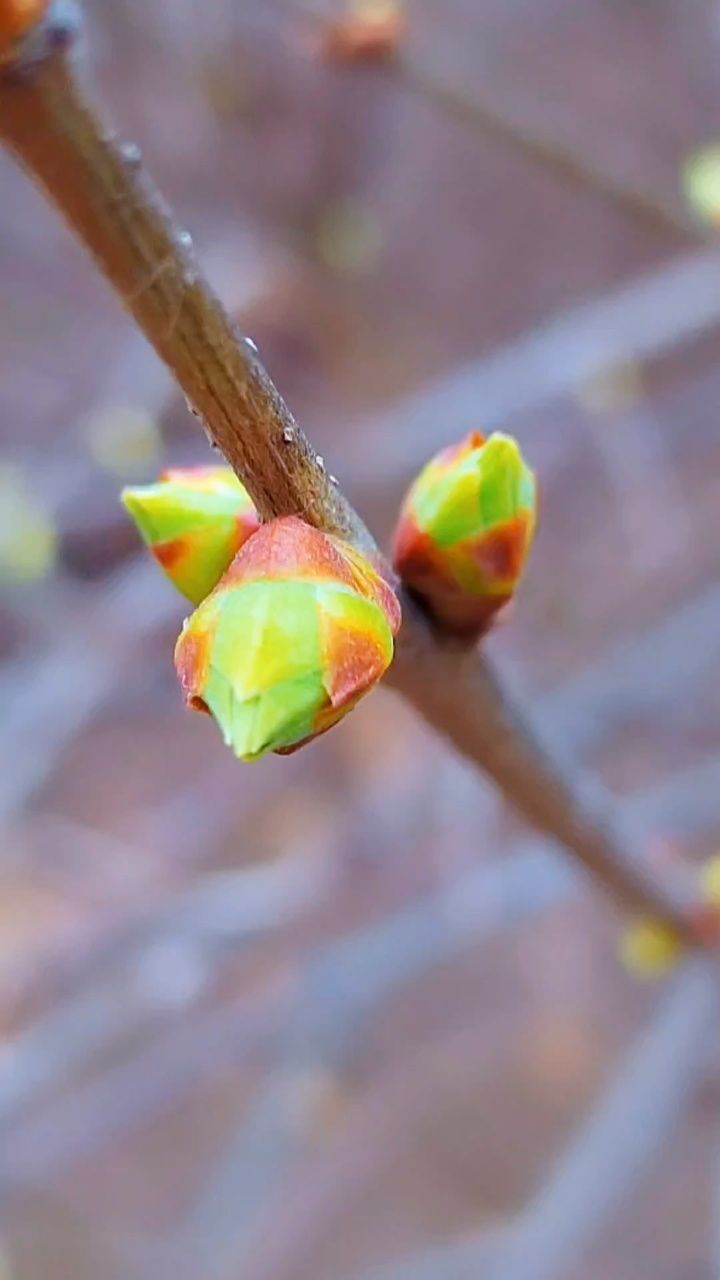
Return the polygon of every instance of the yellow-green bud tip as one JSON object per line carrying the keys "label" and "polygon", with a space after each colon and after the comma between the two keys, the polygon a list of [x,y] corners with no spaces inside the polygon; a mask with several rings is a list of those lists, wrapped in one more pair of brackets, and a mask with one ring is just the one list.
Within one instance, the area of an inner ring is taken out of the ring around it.
{"label": "yellow-green bud tip", "polygon": [[171,581],[188,599],[197,604],[213,589],[237,552],[259,526],[258,516],[246,491],[229,467],[198,467],[166,471],[154,484],[124,488],[120,499],[136,524],[142,538]]}

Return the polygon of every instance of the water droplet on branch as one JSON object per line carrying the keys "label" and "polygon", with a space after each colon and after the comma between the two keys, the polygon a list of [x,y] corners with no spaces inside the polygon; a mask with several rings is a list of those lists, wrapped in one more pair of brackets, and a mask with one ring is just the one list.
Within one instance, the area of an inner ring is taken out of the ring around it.
{"label": "water droplet on branch", "polygon": [[133,170],[137,170],[142,165],[142,154],[140,149],[135,143],[127,142],[120,145],[120,153],[123,160],[127,166]]}

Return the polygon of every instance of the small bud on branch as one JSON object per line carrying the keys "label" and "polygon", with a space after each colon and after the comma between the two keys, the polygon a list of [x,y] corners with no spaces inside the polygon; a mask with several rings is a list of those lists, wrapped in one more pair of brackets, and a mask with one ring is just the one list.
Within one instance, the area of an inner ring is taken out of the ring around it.
{"label": "small bud on branch", "polygon": [[259,519],[251,499],[231,468],[214,466],[167,469],[154,484],[124,488],[121,496],[123,503],[134,520],[145,543],[170,580],[193,604],[199,604],[217,584],[239,550],[259,526]]}
{"label": "small bud on branch", "polygon": [[393,562],[403,582],[419,596],[432,618],[450,633],[475,637],[486,629],[499,610],[509,601],[519,582],[533,538],[536,516],[536,488],[534,475],[524,461],[517,443],[507,435],[495,433],[487,439],[473,431],[465,440],[440,452],[422,469],[405,498],[394,537]]}
{"label": "small bud on branch", "polygon": [[190,708],[212,713],[226,742],[240,759],[253,760],[270,751],[287,753],[329,729],[380,679],[393,659],[393,638],[400,625],[400,607],[390,587],[359,552],[292,516],[263,525],[247,542],[213,592],[195,611],[180,635],[175,652],[176,668]]}

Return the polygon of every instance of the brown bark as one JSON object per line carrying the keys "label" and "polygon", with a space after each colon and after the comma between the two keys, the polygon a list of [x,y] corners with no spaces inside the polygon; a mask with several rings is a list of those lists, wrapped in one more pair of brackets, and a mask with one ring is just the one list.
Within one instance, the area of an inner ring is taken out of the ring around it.
{"label": "brown bark", "polygon": [[[204,429],[241,477],[264,518],[297,513],[313,525],[341,535],[366,552],[376,551],[372,537],[327,472],[292,417],[247,340],[240,335],[203,278],[189,242],[144,171],[139,152],[110,133],[87,98],[71,54],[71,29],[61,20],[66,8],[56,0],[45,20],[0,74],[0,137],[57,206],[177,380]],[[489,774],[530,822],[562,843],[626,909],[651,913],[672,923],[685,939],[693,941],[692,906],[636,863],[608,824],[589,810],[570,783],[535,741],[478,650],[460,649],[436,633],[409,599],[404,600],[404,622],[389,680],[455,747]]]}
{"label": "brown bark", "polygon": [[432,726],[495,781],[505,795],[537,829],[559,842],[582,863],[625,909],[670,918],[686,937],[693,931],[688,921],[693,904],[675,896],[650,868],[630,855],[610,815],[596,799],[590,799],[576,777],[571,783],[564,768],[553,761],[499,681],[486,656],[478,649],[463,649],[451,641],[444,641],[409,613],[412,603],[404,600],[404,623],[397,644],[396,659],[386,679],[415,706]]}

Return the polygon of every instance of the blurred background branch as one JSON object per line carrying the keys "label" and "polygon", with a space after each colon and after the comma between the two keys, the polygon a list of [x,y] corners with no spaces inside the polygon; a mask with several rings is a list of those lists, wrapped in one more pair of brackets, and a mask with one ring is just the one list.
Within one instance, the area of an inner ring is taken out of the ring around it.
{"label": "blurred background branch", "polygon": [[[585,188],[638,221],[648,232],[678,241],[700,241],[706,238],[700,225],[685,211],[659,200],[657,193],[595,166],[584,156],[555,137],[543,135],[518,109],[517,86],[508,87],[501,99],[502,107],[482,100],[477,87],[477,61],[468,69],[472,79],[468,86],[459,61],[456,39],[448,40],[443,21],[436,23],[429,39],[426,31],[417,32],[418,23],[406,33],[402,6],[398,4],[370,4],[356,6],[360,23],[364,11],[371,21],[374,8],[388,15],[398,14],[398,45],[385,60],[385,65],[403,84],[461,123],[517,148],[533,162],[554,173],[561,180]],[[283,7],[302,22],[315,23],[318,35],[327,39],[333,29],[351,21],[352,5],[343,14],[331,0],[281,0]]]}

